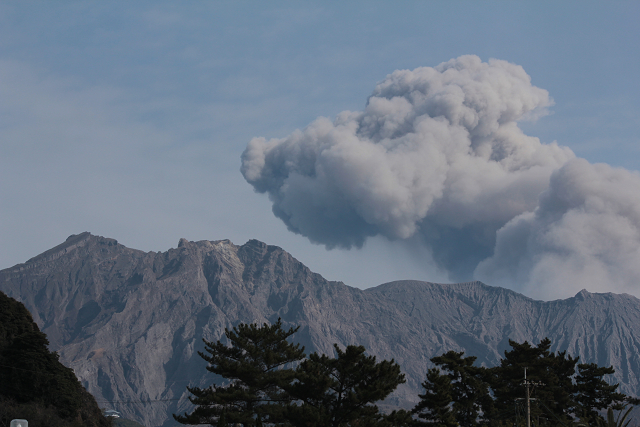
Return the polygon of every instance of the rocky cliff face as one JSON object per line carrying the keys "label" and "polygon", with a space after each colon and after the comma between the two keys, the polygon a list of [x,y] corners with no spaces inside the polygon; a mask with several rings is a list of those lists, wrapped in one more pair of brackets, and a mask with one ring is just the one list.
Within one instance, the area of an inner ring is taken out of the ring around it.
{"label": "rocky cliff face", "polygon": [[22,264],[0,271],[0,290],[24,303],[66,365],[72,367],[85,386],[104,407],[115,407],[128,418],[139,420],[148,426],[176,425],[170,414],[188,409],[186,385],[204,386],[214,380],[197,354],[203,347],[201,339],[219,340],[226,328],[241,322],[274,322],[280,316],[286,324],[302,326],[294,338],[310,351],[331,352],[333,343],[363,345],[379,358],[394,359],[401,365],[408,379],[388,403],[413,407],[428,367],[429,358],[451,349],[478,356],[478,362],[494,366],[508,347],[508,339],[537,341],[550,336],[555,350],[567,350],[584,361],[614,366],[623,391],[637,396],[640,377],[640,335],[636,330],[640,324],[640,301],[628,295],[578,293],[574,298],[549,302],[536,301],[505,289],[490,287],[478,282],[450,285],[411,281],[392,282],[363,291],[321,278],[281,249],[253,240],[239,247],[226,240],[190,242],[182,239],[177,248],[160,253],[131,250],[113,240],[85,233],[69,237],[66,242]]}

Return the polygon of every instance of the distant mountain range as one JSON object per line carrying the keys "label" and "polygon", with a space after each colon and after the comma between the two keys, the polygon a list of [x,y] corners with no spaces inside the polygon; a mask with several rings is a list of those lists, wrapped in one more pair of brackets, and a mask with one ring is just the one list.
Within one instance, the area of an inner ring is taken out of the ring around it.
{"label": "distant mountain range", "polygon": [[615,378],[624,393],[637,396],[640,383],[640,300],[630,295],[579,293],[573,298],[548,302],[534,300],[512,291],[475,282],[446,285],[415,281],[398,281],[363,290],[323,279],[280,248],[252,240],[239,247],[227,240],[191,242],[181,238],[178,247],[164,252],[145,252],[128,248],[113,240],[84,232],[18,266],[0,270],[0,290],[24,303],[65,364],[73,369],[87,389],[104,408],[115,408],[125,416],[152,427],[177,425],[170,415],[189,408],[187,385],[205,386],[214,380],[196,351],[203,349],[202,339],[219,340],[225,329],[241,322],[273,322],[282,317],[285,324],[302,326],[294,338],[305,346],[307,351],[332,352],[332,344],[363,344],[369,352],[381,359],[396,359],[407,376],[407,383],[399,388],[386,404],[413,407],[432,357],[452,349],[479,357],[477,362],[489,366],[497,364],[511,340],[537,342],[547,336],[553,341],[552,351],[564,350],[586,362],[615,366]]}

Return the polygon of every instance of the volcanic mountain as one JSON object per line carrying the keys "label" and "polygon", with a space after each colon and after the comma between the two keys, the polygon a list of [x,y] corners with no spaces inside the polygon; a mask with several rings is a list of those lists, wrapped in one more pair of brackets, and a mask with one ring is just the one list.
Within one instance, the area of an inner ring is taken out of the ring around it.
{"label": "volcanic mountain", "polygon": [[203,349],[202,339],[218,341],[226,329],[242,322],[274,322],[281,317],[286,326],[301,326],[293,338],[309,351],[333,353],[332,345],[361,344],[380,359],[396,359],[408,379],[387,401],[388,405],[412,407],[418,398],[431,358],[451,349],[479,357],[476,363],[494,366],[509,347],[508,339],[537,343],[546,336],[553,341],[552,351],[565,350],[582,361],[614,366],[616,373],[610,381],[620,382],[622,391],[636,397],[640,381],[640,300],[630,295],[580,293],[569,299],[546,302],[534,300],[507,289],[491,287],[481,283],[438,284],[418,281],[398,281],[363,290],[323,279],[280,248],[254,240],[239,246],[227,240],[191,242],[181,238],[178,247],[164,252],[145,252],[124,247],[115,240],[85,233],[70,236],[65,242],[17,266],[0,271],[0,291],[24,303],[64,364],[71,367],[102,407],[118,409],[124,416],[150,426],[177,425],[170,415],[190,408],[186,385],[205,386],[216,380],[196,352]]}

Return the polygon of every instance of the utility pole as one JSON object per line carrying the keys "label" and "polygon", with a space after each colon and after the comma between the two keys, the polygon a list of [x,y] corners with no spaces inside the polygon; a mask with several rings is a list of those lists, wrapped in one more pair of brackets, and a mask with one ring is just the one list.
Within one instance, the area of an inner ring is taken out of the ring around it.
{"label": "utility pole", "polygon": [[523,385],[525,386],[526,394],[526,411],[527,423],[527,427],[531,427],[530,405],[530,401],[535,399],[530,399],[530,387],[533,386],[544,385],[539,382],[535,382],[527,380],[527,369],[525,366],[524,371],[524,380]]}
{"label": "utility pole", "polygon": [[531,427],[530,422],[530,394],[529,383],[527,380],[526,376],[526,372],[527,368],[525,366],[524,375],[524,383],[526,390],[526,398],[527,418],[527,427]]}

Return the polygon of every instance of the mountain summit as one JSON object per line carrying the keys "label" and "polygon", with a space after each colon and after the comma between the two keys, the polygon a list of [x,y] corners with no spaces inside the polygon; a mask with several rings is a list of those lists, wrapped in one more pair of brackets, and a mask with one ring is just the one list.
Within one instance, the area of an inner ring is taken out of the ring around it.
{"label": "mountain summit", "polygon": [[151,425],[175,425],[171,415],[189,409],[187,385],[205,386],[215,381],[196,352],[203,349],[202,338],[215,341],[223,336],[224,329],[242,322],[274,322],[281,317],[285,326],[301,325],[294,339],[304,345],[307,351],[332,352],[332,343],[365,345],[369,353],[385,359],[395,358],[407,376],[407,383],[399,388],[387,404],[413,407],[430,363],[428,359],[451,349],[479,357],[477,362],[489,366],[497,364],[509,345],[507,340],[538,342],[545,337],[552,339],[554,351],[567,350],[582,361],[614,366],[621,391],[637,396],[640,383],[640,335],[635,329],[640,323],[640,300],[628,295],[579,293],[573,298],[548,302],[534,300],[512,291],[475,282],[445,285],[418,281],[399,281],[364,290],[325,280],[280,248],[254,240],[238,247],[228,240],[192,242],[181,238],[177,248],[162,252],[145,252],[128,248],[111,239],[82,233],[22,264],[0,271],[0,290],[24,303],[64,364],[71,368],[103,407],[115,407],[127,417]]}

